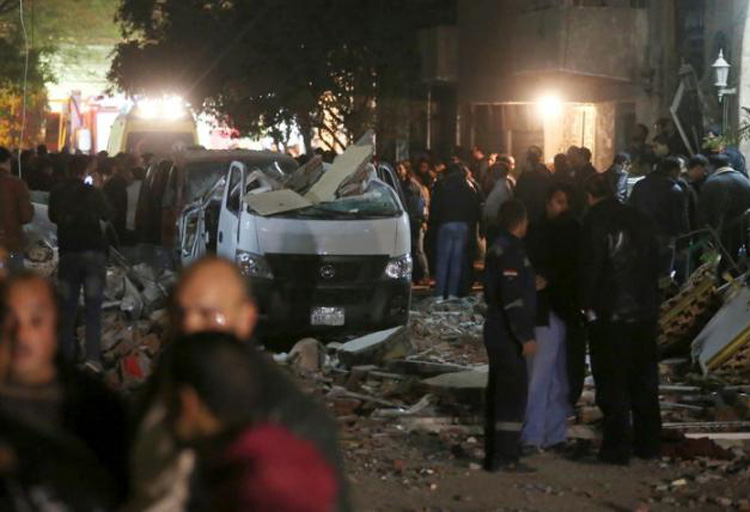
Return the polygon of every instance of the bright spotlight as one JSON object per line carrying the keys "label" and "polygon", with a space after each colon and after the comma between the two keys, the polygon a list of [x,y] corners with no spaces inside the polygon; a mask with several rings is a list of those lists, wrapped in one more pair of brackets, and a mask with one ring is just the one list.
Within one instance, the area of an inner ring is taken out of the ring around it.
{"label": "bright spotlight", "polygon": [[552,95],[547,95],[537,101],[537,107],[540,115],[545,118],[556,117],[562,113],[563,104],[559,97]]}
{"label": "bright spotlight", "polygon": [[150,99],[144,99],[139,101],[137,107],[139,116],[145,119],[155,119],[159,117],[160,111],[159,105],[157,101]]}

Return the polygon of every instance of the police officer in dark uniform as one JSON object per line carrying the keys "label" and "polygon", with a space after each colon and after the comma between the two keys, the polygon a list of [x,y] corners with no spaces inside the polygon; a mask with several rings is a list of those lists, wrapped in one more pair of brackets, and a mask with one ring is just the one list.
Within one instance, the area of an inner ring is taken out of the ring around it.
{"label": "police officer in dark uniform", "polygon": [[526,358],[532,356],[536,350],[534,331],[536,307],[536,278],[526,253],[522,239],[525,235],[528,227],[527,211],[520,201],[512,200],[503,204],[499,213],[499,232],[487,254],[484,283],[485,297],[488,307],[484,338],[490,364],[489,378],[486,397],[485,452],[485,470],[490,471],[502,470],[521,473],[534,472],[532,468],[519,463],[521,451],[520,439],[525,413],[528,388]]}

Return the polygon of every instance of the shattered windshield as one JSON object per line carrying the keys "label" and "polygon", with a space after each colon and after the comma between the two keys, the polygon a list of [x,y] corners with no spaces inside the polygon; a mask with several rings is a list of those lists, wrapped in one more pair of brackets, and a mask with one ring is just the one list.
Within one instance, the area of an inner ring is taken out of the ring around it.
{"label": "shattered windshield", "polygon": [[399,217],[402,213],[400,204],[394,191],[386,184],[378,180],[372,180],[367,189],[362,195],[341,198],[332,202],[321,203],[307,208],[278,215],[276,217],[293,218],[336,219],[350,220],[355,219],[384,218]]}
{"label": "shattered windshield", "polygon": [[[224,159],[224,161],[213,161],[193,162],[185,165],[184,199],[187,204],[194,202],[204,196],[220,179],[226,175],[231,162]],[[281,163],[277,161],[269,161],[261,163],[250,161],[244,161],[248,168],[260,170],[269,175],[275,177],[282,173],[288,173],[295,170],[281,167]]]}

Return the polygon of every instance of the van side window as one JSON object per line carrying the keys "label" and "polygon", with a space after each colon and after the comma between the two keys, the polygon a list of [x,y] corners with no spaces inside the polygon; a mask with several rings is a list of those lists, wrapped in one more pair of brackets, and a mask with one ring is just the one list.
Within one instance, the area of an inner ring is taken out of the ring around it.
{"label": "van side window", "polygon": [[227,197],[227,209],[235,215],[239,215],[242,189],[241,185],[242,177],[242,173],[240,169],[233,169],[230,176],[229,187],[229,193]]}

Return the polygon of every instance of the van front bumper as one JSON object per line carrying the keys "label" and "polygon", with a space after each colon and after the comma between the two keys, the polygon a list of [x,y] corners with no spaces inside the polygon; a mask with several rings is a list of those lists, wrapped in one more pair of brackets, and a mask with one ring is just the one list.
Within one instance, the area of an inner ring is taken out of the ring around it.
{"label": "van front bumper", "polygon": [[[313,283],[303,284],[264,279],[258,279],[251,282],[253,293],[260,311],[259,334],[264,335],[325,332],[356,332],[384,329],[401,325],[405,325],[408,321],[411,302],[411,282],[404,280],[390,280],[382,279],[375,282],[350,285],[334,285],[326,286]],[[314,309],[322,307],[344,308],[344,326],[328,326],[312,325],[312,314]]]}

